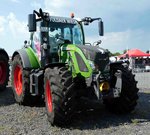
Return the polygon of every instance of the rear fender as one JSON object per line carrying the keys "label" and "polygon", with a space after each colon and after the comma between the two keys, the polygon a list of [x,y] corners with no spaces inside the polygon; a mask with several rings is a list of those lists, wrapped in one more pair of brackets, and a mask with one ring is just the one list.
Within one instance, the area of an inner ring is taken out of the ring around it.
{"label": "rear fender", "polygon": [[16,55],[19,54],[21,58],[23,66],[23,68],[30,68],[34,69],[42,67],[40,65],[40,63],[37,56],[36,55],[32,49],[33,48],[27,47],[29,48],[22,49],[15,51],[12,57],[12,61]]}

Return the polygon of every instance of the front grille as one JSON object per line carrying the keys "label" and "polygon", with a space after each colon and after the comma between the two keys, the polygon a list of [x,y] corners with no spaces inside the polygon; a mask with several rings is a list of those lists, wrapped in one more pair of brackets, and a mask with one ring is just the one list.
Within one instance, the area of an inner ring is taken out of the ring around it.
{"label": "front grille", "polygon": [[78,66],[80,71],[84,72],[88,72],[88,69],[84,61],[80,55],[76,52],[75,51],[75,55],[77,60]]}

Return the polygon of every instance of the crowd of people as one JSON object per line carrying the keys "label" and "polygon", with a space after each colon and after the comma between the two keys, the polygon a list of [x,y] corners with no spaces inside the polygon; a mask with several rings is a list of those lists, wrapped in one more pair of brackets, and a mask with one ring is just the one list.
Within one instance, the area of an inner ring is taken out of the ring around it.
{"label": "crowd of people", "polygon": [[148,57],[144,58],[146,57],[142,57],[140,58],[135,58],[135,67],[136,69],[140,68],[138,69],[143,69],[145,71],[150,71],[150,58]]}
{"label": "crowd of people", "polygon": [[133,71],[138,72],[142,72],[140,71],[145,72],[149,72],[150,70],[150,57],[132,57],[128,58],[129,64],[129,66]]}

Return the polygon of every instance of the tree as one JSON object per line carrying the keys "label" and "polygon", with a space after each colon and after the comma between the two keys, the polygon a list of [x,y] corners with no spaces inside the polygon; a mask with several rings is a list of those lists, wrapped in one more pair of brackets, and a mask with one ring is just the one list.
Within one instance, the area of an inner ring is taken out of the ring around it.
{"label": "tree", "polygon": [[109,55],[109,57],[113,56],[117,56],[122,55],[118,52],[113,53],[111,52],[107,49],[106,50],[108,51]]}
{"label": "tree", "polygon": [[116,52],[111,55],[113,56],[117,56],[122,55],[118,52]]}
{"label": "tree", "polygon": [[128,51],[127,50],[128,49],[123,50],[123,54],[124,54]]}

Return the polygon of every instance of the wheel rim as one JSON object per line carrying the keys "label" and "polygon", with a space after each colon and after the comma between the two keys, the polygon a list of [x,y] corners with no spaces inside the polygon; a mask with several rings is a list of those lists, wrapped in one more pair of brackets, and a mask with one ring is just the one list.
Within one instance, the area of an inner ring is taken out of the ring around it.
{"label": "wheel rim", "polygon": [[4,62],[0,62],[0,84],[4,84],[6,80],[6,72],[7,64]]}
{"label": "wheel rim", "polygon": [[50,85],[49,81],[47,79],[46,86],[46,102],[47,100],[46,104],[47,102],[47,107],[49,112],[52,112],[53,107],[52,102],[52,97]]}
{"label": "wheel rim", "polygon": [[22,71],[21,67],[17,65],[15,68],[14,73],[14,84],[16,92],[16,93],[19,97],[22,93]]}

